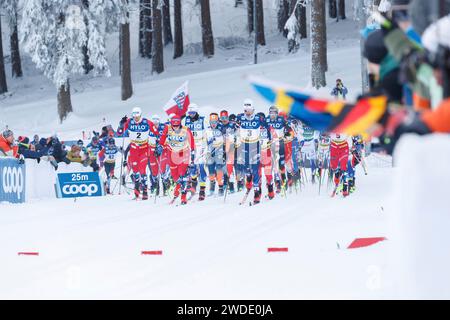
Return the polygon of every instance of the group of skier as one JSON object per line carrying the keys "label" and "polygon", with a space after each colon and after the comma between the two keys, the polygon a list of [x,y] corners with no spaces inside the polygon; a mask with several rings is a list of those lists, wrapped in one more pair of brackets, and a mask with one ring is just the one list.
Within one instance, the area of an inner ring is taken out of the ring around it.
{"label": "group of skier", "polygon": [[[211,113],[206,117],[200,114],[197,104],[190,104],[186,115],[182,117],[172,114],[166,123],[162,122],[159,116],[153,116],[149,119],[143,117],[141,108],[134,108],[130,118],[124,117],[119,127],[118,134],[129,138],[130,142],[124,151],[125,159],[124,164],[125,172],[121,183],[126,184],[126,176],[130,176],[135,198],[145,200],[149,199],[149,194],[171,196],[173,204],[180,197],[182,205],[198,193],[198,202],[216,193],[220,196],[245,190],[241,204],[245,203],[248,196],[253,189],[254,197],[251,205],[260,203],[263,193],[263,179],[267,190],[266,199],[273,199],[277,193],[285,195],[308,181],[321,183],[326,178],[334,182],[334,190],[332,196],[340,190],[345,198],[355,189],[355,168],[364,158],[364,145],[360,136],[348,137],[316,131],[297,120],[284,115],[276,106],[271,106],[267,115],[262,112],[256,113],[252,100],[246,99],[243,104],[243,113],[234,115],[223,109],[220,113]],[[110,169],[107,175],[107,192],[110,192],[110,182],[115,173]],[[113,152],[103,151],[111,157],[117,156],[120,149],[115,146]],[[160,193],[160,184],[164,189]]]}

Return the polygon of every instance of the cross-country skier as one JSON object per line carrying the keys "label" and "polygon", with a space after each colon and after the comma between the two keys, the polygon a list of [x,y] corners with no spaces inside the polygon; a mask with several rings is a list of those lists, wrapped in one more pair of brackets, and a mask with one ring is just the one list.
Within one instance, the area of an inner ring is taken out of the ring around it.
{"label": "cross-country skier", "polygon": [[167,151],[170,168],[172,177],[176,184],[172,201],[172,203],[178,198],[181,192],[181,204],[187,204],[187,195],[189,168],[194,168],[195,152],[195,141],[192,133],[189,128],[181,125],[181,119],[178,115],[174,115],[170,121],[170,125],[166,127],[160,139],[160,143]]}
{"label": "cross-country skier", "polygon": [[265,127],[267,125],[262,122],[260,118],[255,116],[255,109],[253,105],[253,101],[247,98],[244,102],[244,113],[237,116],[237,122],[239,125],[239,137],[241,144],[238,148],[238,162],[244,166],[246,175],[246,187],[247,191],[244,200],[246,200],[246,197],[250,192],[253,186],[254,192],[254,198],[253,203],[256,204],[260,202],[261,197],[259,168],[260,166],[260,135],[261,127]]}
{"label": "cross-country skier", "polygon": [[335,188],[332,195],[333,196],[335,195],[338,189],[341,182],[343,186],[343,193],[344,197],[348,195],[348,185],[346,180],[346,176],[349,154],[349,146],[345,135],[339,134],[335,134],[331,141],[330,150],[330,168],[334,174],[334,178]]}
{"label": "cross-country skier", "polygon": [[228,113],[225,109],[220,112],[220,117],[219,119],[221,124],[225,142],[224,148],[225,152],[225,161],[224,176],[225,184],[231,194],[235,192],[234,180],[233,182],[235,176],[234,171],[235,162],[236,142],[236,135],[237,127],[236,123],[231,121]]}
{"label": "cross-country skier", "polygon": [[[266,179],[266,184],[268,192],[268,198],[273,199],[275,195],[274,191],[273,178],[273,162],[271,146],[272,142],[272,136],[271,131],[273,131],[273,128],[269,126],[265,126],[261,128],[260,136],[261,150],[261,157],[260,176],[262,176],[261,171],[263,171]],[[260,111],[257,115],[260,119],[262,123],[265,123],[266,117],[264,113]],[[261,186],[261,179],[260,184]]]}
{"label": "cross-country skier", "polygon": [[99,153],[104,159],[104,167],[107,179],[105,183],[105,189],[107,194],[111,194],[111,179],[117,179],[114,175],[114,171],[116,163],[117,156],[119,153],[119,148],[116,146],[114,137],[111,137],[106,140],[106,145]]}
{"label": "cross-country skier", "polygon": [[294,132],[288,125],[286,120],[283,116],[279,114],[278,108],[272,105],[269,109],[269,116],[266,120],[266,123],[273,128],[273,134],[272,155],[279,155],[279,159],[276,165],[280,176],[277,175],[276,179],[277,193],[281,192],[281,185],[286,188],[287,184],[292,185],[293,162],[292,161],[292,142],[294,138]]}
{"label": "cross-country skier", "polygon": [[142,189],[142,200],[148,200],[147,183],[147,174],[146,170],[148,161],[148,154],[149,146],[148,142],[150,133],[159,134],[153,123],[147,119],[142,117],[142,111],[138,106],[132,109],[132,118],[127,120],[124,126],[124,133],[128,133],[130,140],[130,149],[128,158],[128,162],[133,172],[135,188],[134,189],[135,198],[138,199]]}
{"label": "cross-country skier", "polygon": [[207,156],[207,163],[209,175],[210,187],[209,196],[213,195],[215,191],[216,181],[218,186],[218,193],[221,197],[224,193],[224,175],[223,170],[225,166],[225,160],[224,145],[225,139],[222,126],[219,122],[219,117],[217,113],[211,113],[209,119],[209,126],[206,131],[207,143],[208,147]]}
{"label": "cross-country skier", "polygon": [[159,141],[161,133],[159,129],[160,119],[157,115],[153,115],[151,120],[156,130],[149,132],[149,139],[148,143],[149,147],[148,154],[148,163],[150,170],[150,190],[153,195],[153,193],[157,196],[159,195],[160,189],[159,177],[160,173],[160,156],[162,155],[163,149],[161,145],[160,147]]}
{"label": "cross-country skier", "polygon": [[190,175],[192,192],[196,192],[196,188],[198,183],[200,184],[199,200],[205,200],[205,195],[207,174],[205,169],[207,149],[206,132],[206,126],[204,117],[199,115],[198,110],[198,105],[191,103],[188,108],[187,115],[188,115],[184,120],[184,125],[191,131],[195,141],[195,157],[194,162],[195,166],[191,170]]}
{"label": "cross-country skier", "polygon": [[103,145],[104,144],[100,143],[98,136],[94,136],[91,141],[86,147],[87,152],[90,159],[90,165],[92,168],[94,172],[96,172],[100,170],[99,163],[98,164],[99,152],[103,149]]}
{"label": "cross-country skier", "polygon": [[[239,158],[238,151],[241,145],[241,141],[239,137],[239,126],[236,114],[230,114],[229,117],[230,124],[234,127],[234,163],[233,163],[235,175],[235,179],[237,186],[237,191],[239,192],[243,190],[244,186],[244,179],[245,173],[243,164],[238,160]],[[230,153],[233,152],[231,147],[229,151]],[[231,159],[227,162],[231,164]],[[228,166],[228,171],[230,171],[230,166]]]}
{"label": "cross-country skier", "polygon": [[316,161],[317,157],[316,150],[316,142],[317,144],[316,135],[316,131],[307,125],[303,124],[302,131],[303,140],[301,142],[301,147],[302,161],[305,167],[309,167],[311,170],[311,179],[312,183],[315,183],[315,178],[317,165]]}
{"label": "cross-country skier", "polygon": [[323,174],[324,170],[329,169],[330,154],[330,150],[331,138],[329,134],[325,132],[322,132],[319,138],[317,154],[319,179],[321,179]]}

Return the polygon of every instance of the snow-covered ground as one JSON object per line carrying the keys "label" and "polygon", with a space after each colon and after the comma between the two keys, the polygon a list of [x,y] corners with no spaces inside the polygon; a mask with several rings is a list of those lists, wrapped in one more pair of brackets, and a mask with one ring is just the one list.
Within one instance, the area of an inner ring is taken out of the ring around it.
{"label": "snow-covered ground", "polygon": [[[237,205],[242,194],[228,195],[226,202],[221,198],[209,198],[203,203],[194,201],[185,207],[168,206],[168,198],[158,198],[156,202],[133,202],[128,194],[98,198],[58,199],[49,198],[31,199],[25,205],[0,204],[0,298],[125,299],[235,299],[358,298],[365,299],[419,297],[449,297],[446,272],[450,266],[446,251],[448,223],[443,177],[448,181],[448,173],[442,174],[450,154],[443,146],[449,140],[440,140],[429,150],[426,140],[410,138],[402,146],[397,169],[391,167],[391,158],[375,154],[368,157],[369,173],[366,177],[360,167],[357,171],[357,191],[348,198],[330,198],[325,185],[320,196],[317,185],[289,194],[286,199],[279,197],[253,207]],[[251,65],[252,53],[244,25],[236,26],[246,16],[243,8],[232,8],[232,1],[214,1],[212,8],[214,35],[221,38],[237,37],[239,45],[232,47],[217,47],[215,58],[205,60],[196,52],[198,17],[187,9],[185,20],[187,55],[173,62],[170,47],[165,50],[166,72],[158,76],[150,75],[150,62],[133,55],[134,96],[127,102],[120,101],[120,81],[117,70],[117,49],[112,35],[108,45],[113,77],[106,79],[81,76],[72,78],[74,111],[62,125],[57,120],[54,86],[35,70],[25,56],[25,78],[8,80],[10,92],[0,98],[0,129],[7,125],[19,135],[49,135],[56,132],[64,139],[79,139],[82,131],[99,130],[102,125],[110,123],[114,125],[135,106],[141,106],[146,117],[154,113],[163,115],[162,107],[175,89],[189,79],[191,99],[201,106],[201,114],[225,108],[233,112],[241,111],[242,100],[249,97],[255,100],[258,111],[267,111],[268,105],[253,92],[244,76],[250,73],[308,88],[310,76],[309,39],[303,40],[299,53],[288,55],[286,40],[277,33],[269,1],[265,2],[267,47],[260,49],[260,65]],[[335,78],[341,78],[350,90],[350,98],[356,97],[360,90],[360,59],[357,24],[352,18],[351,4],[347,6],[348,20],[328,23],[329,86],[319,93],[328,95]],[[347,246],[357,237],[387,237],[388,240],[369,247],[349,250]],[[415,174],[420,156],[439,153],[441,162],[427,161],[426,166],[437,170],[424,170],[427,176]],[[51,188],[51,176],[46,170],[34,177]],[[268,247],[289,247],[289,252],[267,253]],[[148,256],[140,253],[146,250],[162,250],[164,255]],[[18,252],[38,251],[40,256],[19,256]],[[133,12],[132,29],[136,31],[136,12]],[[3,27],[4,48],[8,48],[6,32]],[[418,219],[419,215],[430,208],[434,211]],[[421,196],[432,203],[428,207]],[[193,0],[182,3],[193,6]]]}
{"label": "snow-covered ground", "polygon": [[[0,298],[49,298],[208,299],[380,298],[385,291],[382,275],[385,266],[388,241],[367,248],[346,250],[355,237],[386,236],[386,215],[383,209],[390,193],[389,187],[379,188],[393,170],[389,166],[381,167],[387,159],[371,159],[372,166],[380,163],[380,167],[371,167],[369,176],[358,175],[358,192],[347,199],[332,199],[325,193],[326,185],[319,196],[317,186],[270,201],[263,201],[258,207],[238,206],[241,194],[228,195],[225,203],[222,198],[209,198],[204,203],[194,202],[185,207],[169,206],[167,198],[159,198],[156,202],[133,202],[128,195],[73,200],[51,199],[34,201],[21,205],[1,205],[0,224],[0,260]],[[142,250],[163,250],[163,256],[142,256]],[[290,252],[268,253],[268,247],[288,247]],[[38,251],[40,256],[17,256],[21,251]]]}

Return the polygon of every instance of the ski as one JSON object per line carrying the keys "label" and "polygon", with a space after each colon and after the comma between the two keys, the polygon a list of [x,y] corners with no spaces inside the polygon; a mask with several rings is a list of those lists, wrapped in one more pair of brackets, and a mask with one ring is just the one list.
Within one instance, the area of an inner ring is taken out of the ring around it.
{"label": "ski", "polygon": [[247,190],[244,195],[243,199],[240,201],[239,205],[241,205],[245,203],[249,195],[251,190]]}

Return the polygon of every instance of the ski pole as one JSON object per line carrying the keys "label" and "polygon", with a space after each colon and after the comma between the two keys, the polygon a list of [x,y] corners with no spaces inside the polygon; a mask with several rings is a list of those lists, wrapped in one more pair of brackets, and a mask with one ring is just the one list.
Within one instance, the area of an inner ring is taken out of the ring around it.
{"label": "ski pole", "polygon": [[122,135],[122,143],[121,152],[122,154],[120,166],[121,166],[120,175],[120,180],[119,191],[119,195],[121,195],[122,178],[123,172],[123,166],[124,150],[124,141],[125,139]]}

